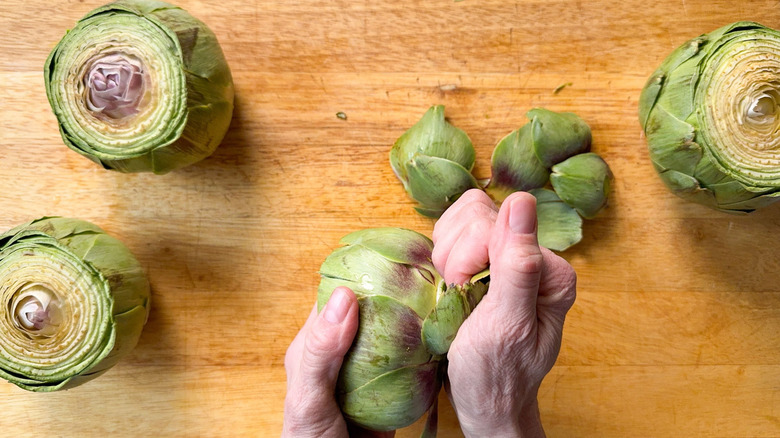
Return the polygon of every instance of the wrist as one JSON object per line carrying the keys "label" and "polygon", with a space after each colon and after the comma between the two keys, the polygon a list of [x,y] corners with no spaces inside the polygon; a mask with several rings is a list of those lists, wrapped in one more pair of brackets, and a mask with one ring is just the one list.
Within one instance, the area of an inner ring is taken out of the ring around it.
{"label": "wrist", "polygon": [[496,438],[543,438],[546,436],[542,426],[537,400],[535,399],[530,403],[525,405],[518,415],[505,417],[502,421],[491,424],[475,422],[469,425],[460,423],[464,434],[467,438],[472,438],[489,436]]}

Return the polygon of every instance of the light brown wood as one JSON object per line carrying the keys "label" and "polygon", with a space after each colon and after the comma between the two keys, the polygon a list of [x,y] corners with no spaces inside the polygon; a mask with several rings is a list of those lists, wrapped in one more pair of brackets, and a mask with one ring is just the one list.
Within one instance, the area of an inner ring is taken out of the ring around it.
{"label": "light brown wood", "polygon": [[[597,219],[586,223],[584,242],[564,254],[579,274],[578,300],[567,319],[560,360],[540,389],[540,404],[545,427],[550,437],[673,437],[780,436],[780,260],[777,256],[780,205],[746,216],[727,215],[685,202],[668,193],[653,171],[637,119],[637,99],[645,80],[669,52],[689,38],[743,18],[780,28],[780,9],[775,1],[689,0],[635,1],[490,0],[366,1],[181,0],[177,3],[207,23],[218,35],[234,74],[238,102],[231,129],[223,145],[208,160],[165,176],[120,174],[103,170],[63,146],[43,89],[42,68],[49,51],[76,20],[103,1],[4,0],[0,5],[0,203],[0,229],[46,214],[89,219],[124,241],[145,265],[153,286],[153,312],[139,344],[132,355],[99,379],[65,393],[34,394],[0,383],[0,422],[3,434],[80,437],[127,436],[279,436],[285,390],[284,353],[315,301],[319,265],[346,232],[373,226],[402,226],[430,234],[434,222],[418,216],[388,166],[389,145],[432,104],[444,104],[450,121],[468,132],[477,149],[477,177],[488,177],[491,148],[502,136],[525,123],[524,112],[535,106],[578,112],[593,128],[594,150],[605,157],[617,177],[609,206]],[[460,436],[453,410],[442,396],[441,437]],[[400,432],[399,437],[417,436],[421,423]],[[555,94],[552,90],[568,81],[572,84]]]}

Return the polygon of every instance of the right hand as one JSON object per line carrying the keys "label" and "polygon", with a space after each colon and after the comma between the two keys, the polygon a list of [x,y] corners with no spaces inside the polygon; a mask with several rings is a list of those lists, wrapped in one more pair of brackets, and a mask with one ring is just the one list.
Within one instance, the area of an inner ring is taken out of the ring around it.
{"label": "right hand", "polygon": [[576,278],[573,268],[563,259],[545,248],[540,248],[537,241],[535,198],[529,194],[520,192],[510,195],[499,210],[485,193],[478,190],[470,190],[448,209],[435,225],[433,259],[436,268],[444,277],[447,284],[467,282],[471,276],[490,266],[490,283],[488,292],[459,330],[448,354],[448,392],[463,431],[467,437],[493,437],[544,436],[538,409],[537,393],[542,380],[552,367],[559,352],[565,315],[575,300]]}

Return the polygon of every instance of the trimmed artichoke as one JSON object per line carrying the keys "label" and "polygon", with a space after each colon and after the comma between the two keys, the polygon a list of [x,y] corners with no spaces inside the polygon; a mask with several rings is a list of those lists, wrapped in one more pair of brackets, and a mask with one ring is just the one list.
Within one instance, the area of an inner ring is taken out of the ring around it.
{"label": "trimmed artichoke", "polygon": [[226,133],[232,117],[234,93],[231,73],[215,35],[206,25],[178,7],[154,0],[122,0],[93,10],[83,18],[66,34],[49,55],[44,70],[47,96],[58,121],[63,140],[68,147],[109,169],[125,172],[152,172],[160,174],[200,161],[214,152]]}
{"label": "trimmed artichoke", "polygon": [[421,215],[437,218],[461,195],[470,188],[481,188],[471,173],[475,160],[475,150],[469,137],[461,130],[448,123],[444,117],[444,106],[437,105],[431,107],[418,122],[397,139],[390,152],[390,164],[395,174],[402,183],[409,196],[420,204],[415,208]]}
{"label": "trimmed artichoke", "polygon": [[75,387],[104,373],[132,350],[138,341],[149,312],[150,286],[142,267],[122,243],[91,223],[75,219],[59,218],[43,218],[20,226],[0,235],[0,356],[0,376],[26,390],[46,392]]}
{"label": "trimmed artichoke", "polygon": [[485,282],[486,272],[474,277],[469,284],[447,288],[431,262],[432,243],[428,238],[413,231],[395,228],[374,228],[351,233],[340,241],[344,245],[327,257],[320,270],[321,280],[318,291],[318,306],[321,311],[336,286],[347,286],[355,292],[360,308],[360,324],[354,343],[345,358],[338,381],[337,396],[341,409],[348,420],[365,428],[382,431],[393,430],[410,425],[428,411],[427,435],[435,431],[436,408],[434,403],[442,382],[445,355],[461,324],[479,302],[487,290]]}
{"label": "trimmed artichoke", "polygon": [[646,135],[651,159],[655,168],[668,188],[680,197],[724,211],[749,212],[780,200],[780,32],[752,22],[737,22],[690,40],[670,54],[648,80],[641,94],[639,105],[639,118]]}
{"label": "trimmed artichoke", "polygon": [[558,113],[541,108],[536,108],[529,111],[526,115],[530,122],[502,139],[495,147],[491,158],[492,176],[487,192],[495,199],[502,200],[511,193],[517,191],[526,191],[544,186],[547,182],[550,174],[549,169],[554,165],[574,155],[588,151],[591,143],[591,129],[580,117],[573,113]]}
{"label": "trimmed artichoke", "polygon": [[587,219],[593,218],[606,204],[613,177],[612,173],[607,164],[600,156],[591,152],[576,155],[552,167],[552,173],[550,177],[551,185],[560,199],[573,208],[582,216]]}

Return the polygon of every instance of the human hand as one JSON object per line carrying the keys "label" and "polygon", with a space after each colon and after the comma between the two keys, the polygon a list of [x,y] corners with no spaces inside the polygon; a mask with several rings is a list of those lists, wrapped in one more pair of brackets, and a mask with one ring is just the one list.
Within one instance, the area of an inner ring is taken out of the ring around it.
{"label": "human hand", "polygon": [[347,423],[344,418],[336,402],[335,393],[336,384],[344,356],[353,342],[358,326],[358,304],[354,293],[346,287],[337,287],[333,292],[327,304],[319,314],[315,305],[303,327],[293,340],[286,353],[285,360],[285,367],[287,374],[287,389],[282,437],[291,438],[328,438],[357,437],[390,438],[394,437],[394,432],[376,432],[363,430]]}
{"label": "human hand", "polygon": [[535,199],[532,195],[521,192],[510,195],[498,210],[486,194],[478,190],[470,190],[448,209],[436,224],[433,235],[433,263],[448,283],[465,283],[474,275],[490,265],[490,283],[488,292],[460,328],[448,352],[448,392],[464,433],[468,437],[476,436],[509,437],[544,436],[538,411],[537,392],[542,380],[552,367],[560,349],[564,319],[576,296],[576,277],[573,269],[566,261],[545,248],[540,248],[537,241]]}

